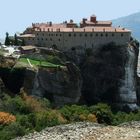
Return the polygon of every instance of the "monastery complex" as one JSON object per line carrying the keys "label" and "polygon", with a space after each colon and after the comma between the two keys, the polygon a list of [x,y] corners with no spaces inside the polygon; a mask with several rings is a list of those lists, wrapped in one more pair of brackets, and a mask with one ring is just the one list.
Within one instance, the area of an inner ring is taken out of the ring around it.
{"label": "monastery complex", "polygon": [[62,23],[58,24],[53,24],[52,22],[44,23],[33,23],[32,26],[27,28],[19,37],[24,40],[26,45],[35,45],[43,47],[49,47],[56,46],[59,50],[80,49],[93,48],[93,49],[98,47],[112,42],[116,43],[116,45],[124,45],[130,41],[131,33],[131,31],[124,28],[118,27],[113,27],[111,21],[97,21],[96,16],[94,15],[92,16],[91,16],[89,20],[85,18],[84,17],[80,23],[81,24],[74,23],[73,19],[68,22],[66,21]]}

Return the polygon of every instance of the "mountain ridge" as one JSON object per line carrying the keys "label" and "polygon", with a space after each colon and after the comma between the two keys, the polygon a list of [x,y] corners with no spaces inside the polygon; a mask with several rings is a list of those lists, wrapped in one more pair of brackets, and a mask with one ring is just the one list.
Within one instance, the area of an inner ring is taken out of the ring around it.
{"label": "mountain ridge", "polygon": [[139,33],[140,29],[140,12],[139,12],[126,16],[115,19],[112,20],[113,26],[121,26],[129,29],[132,30],[132,36],[138,40],[140,41],[140,31]]}

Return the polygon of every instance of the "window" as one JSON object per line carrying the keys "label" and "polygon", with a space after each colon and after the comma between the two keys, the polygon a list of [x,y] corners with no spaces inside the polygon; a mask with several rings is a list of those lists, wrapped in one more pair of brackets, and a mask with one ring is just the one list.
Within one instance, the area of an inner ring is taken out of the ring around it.
{"label": "window", "polygon": [[39,40],[39,38],[36,39]]}
{"label": "window", "polygon": [[83,34],[80,34],[80,38],[82,35]]}
{"label": "window", "polygon": [[87,34],[84,35],[87,37]]}
{"label": "window", "polygon": [[106,37],[108,37],[108,34],[106,32]]}
{"label": "window", "polygon": [[71,34],[69,34],[69,37],[71,37]]}
{"label": "window", "polygon": [[122,32],[121,36],[122,38],[124,34]]}
{"label": "window", "polygon": [[61,33],[60,36],[62,36]]}
{"label": "window", "polygon": [[76,34],[73,35],[76,36]]}
{"label": "window", "polygon": [[98,33],[96,33],[96,38],[98,35]]}
{"label": "window", "polygon": [[103,37],[103,34],[101,34],[101,37]]}
{"label": "window", "polygon": [[47,38],[46,39],[47,41]]}
{"label": "window", "polygon": [[50,41],[52,41],[52,38],[50,38]]}
{"label": "window", "polygon": [[112,33],[112,36],[114,36],[114,33]]}
{"label": "window", "polygon": [[38,32],[37,35],[38,37]]}
{"label": "window", "polygon": [[53,35],[54,34],[50,35],[53,36]]}
{"label": "window", "polygon": [[44,33],[41,35],[44,36]]}
{"label": "window", "polygon": [[43,38],[42,39],[43,41]]}
{"label": "window", "polygon": [[60,41],[60,39],[57,40]]}
{"label": "window", "polygon": [[56,36],[58,36],[57,33]]}
{"label": "window", "polygon": [[94,36],[92,35],[94,34],[90,34],[90,37]]}

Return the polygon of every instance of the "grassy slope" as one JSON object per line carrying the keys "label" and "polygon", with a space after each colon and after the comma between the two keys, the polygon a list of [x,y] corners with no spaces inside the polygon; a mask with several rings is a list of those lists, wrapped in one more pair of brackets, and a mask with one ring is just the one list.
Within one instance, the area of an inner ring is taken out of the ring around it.
{"label": "grassy slope", "polygon": [[[63,66],[61,65],[57,65],[46,61],[42,61],[30,59],[28,58],[31,64],[35,66],[39,66],[48,67],[54,67]],[[20,57],[19,62],[22,62],[28,64],[27,58],[21,58]]]}

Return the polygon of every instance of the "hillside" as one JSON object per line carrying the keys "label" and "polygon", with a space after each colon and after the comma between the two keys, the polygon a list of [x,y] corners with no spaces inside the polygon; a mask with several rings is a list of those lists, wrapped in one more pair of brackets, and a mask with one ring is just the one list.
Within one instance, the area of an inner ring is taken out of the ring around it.
{"label": "hillside", "polygon": [[123,17],[116,19],[112,20],[114,26],[121,26],[129,29],[132,30],[133,36],[140,41],[140,12],[134,14],[124,17]]}

